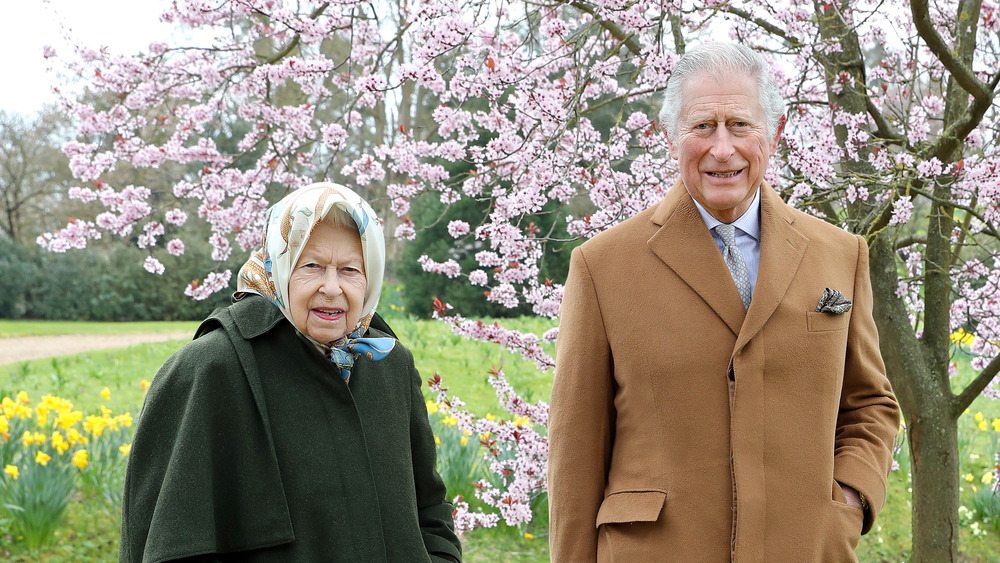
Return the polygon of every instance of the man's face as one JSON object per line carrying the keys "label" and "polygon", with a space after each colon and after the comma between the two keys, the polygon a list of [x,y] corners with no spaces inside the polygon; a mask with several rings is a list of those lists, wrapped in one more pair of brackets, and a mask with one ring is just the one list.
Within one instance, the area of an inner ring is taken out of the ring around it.
{"label": "man's face", "polygon": [[730,223],[740,217],[748,208],[762,180],[770,158],[776,149],[784,120],[773,138],[768,138],[765,116],[757,95],[758,86],[755,79],[747,76],[733,75],[720,82],[707,73],[689,77],[682,87],[682,104],[678,126],[678,139],[669,141],[671,156],[679,161],[680,176],[689,194],[713,216],[723,222]]}

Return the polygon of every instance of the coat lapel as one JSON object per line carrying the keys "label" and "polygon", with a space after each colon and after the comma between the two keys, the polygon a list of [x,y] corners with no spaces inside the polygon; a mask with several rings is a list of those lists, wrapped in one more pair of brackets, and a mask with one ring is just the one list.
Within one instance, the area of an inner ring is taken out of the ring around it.
{"label": "coat lapel", "polygon": [[796,273],[809,240],[793,227],[794,215],[773,189],[765,183],[761,186],[761,250],[757,281],[750,306],[743,327],[739,332],[734,354],[742,348],[762,327],[772,315],[783,297]]}
{"label": "coat lapel", "polygon": [[736,335],[740,334],[746,314],[728,269],[704,221],[682,183],[678,180],[658,207],[650,220],[661,227],[648,241],[649,248],[709,305]]}

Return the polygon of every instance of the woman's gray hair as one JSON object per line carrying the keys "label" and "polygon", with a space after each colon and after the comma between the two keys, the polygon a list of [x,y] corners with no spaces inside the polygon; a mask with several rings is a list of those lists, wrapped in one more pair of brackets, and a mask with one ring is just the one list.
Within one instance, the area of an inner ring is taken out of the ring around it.
{"label": "woman's gray hair", "polygon": [[358,226],[352,215],[337,205],[332,206],[322,220],[322,222],[335,226],[347,227],[351,229],[358,230]]}
{"label": "woman's gray hair", "polygon": [[689,49],[679,60],[673,70],[664,94],[662,107],[659,113],[660,126],[665,129],[671,142],[677,142],[679,121],[682,104],[682,88],[687,79],[696,75],[707,73],[717,80],[725,80],[736,74],[754,78],[758,85],[758,98],[765,115],[768,137],[772,137],[777,133],[781,118],[785,110],[785,105],[765,59],[758,53],[742,44],[732,43],[705,43]]}

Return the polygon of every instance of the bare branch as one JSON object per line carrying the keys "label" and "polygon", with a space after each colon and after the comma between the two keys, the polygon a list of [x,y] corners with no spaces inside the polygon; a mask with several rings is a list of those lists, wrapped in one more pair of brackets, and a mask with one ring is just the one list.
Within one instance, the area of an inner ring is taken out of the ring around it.
{"label": "bare branch", "polygon": [[996,376],[1000,370],[1000,354],[994,358],[964,390],[959,395],[955,396],[952,408],[952,416],[957,417],[964,412],[979,395]]}
{"label": "bare branch", "polygon": [[885,118],[876,106],[870,96],[866,95],[865,97],[867,113],[875,121],[876,129],[874,135],[887,141],[905,144],[905,138],[893,129],[891,125]]}
{"label": "bare branch", "polygon": [[991,89],[977,78],[971,68],[961,63],[931,23],[929,12],[928,0],[913,0],[910,5],[914,23],[919,35],[934,54],[942,63],[958,84],[975,98],[976,102],[989,104],[993,96]]}
{"label": "bare branch", "polygon": [[784,39],[789,46],[794,47],[802,46],[798,39],[788,34],[785,30],[770,22],[761,18],[753,16],[748,12],[739,8],[736,8],[730,5],[725,5],[722,10],[737,16],[755,24],[771,34]]}
{"label": "bare branch", "polygon": [[897,240],[895,246],[896,250],[906,248],[915,244],[927,244],[927,238],[925,235],[921,236],[914,236],[904,237]]}

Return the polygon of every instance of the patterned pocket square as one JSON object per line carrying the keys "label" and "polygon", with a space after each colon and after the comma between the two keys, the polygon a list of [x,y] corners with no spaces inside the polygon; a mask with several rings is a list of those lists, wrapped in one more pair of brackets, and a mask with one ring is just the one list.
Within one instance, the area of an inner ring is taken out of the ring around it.
{"label": "patterned pocket square", "polygon": [[852,302],[844,297],[840,291],[833,289],[825,288],[815,312],[821,312],[835,314],[842,314],[850,310],[852,306]]}

